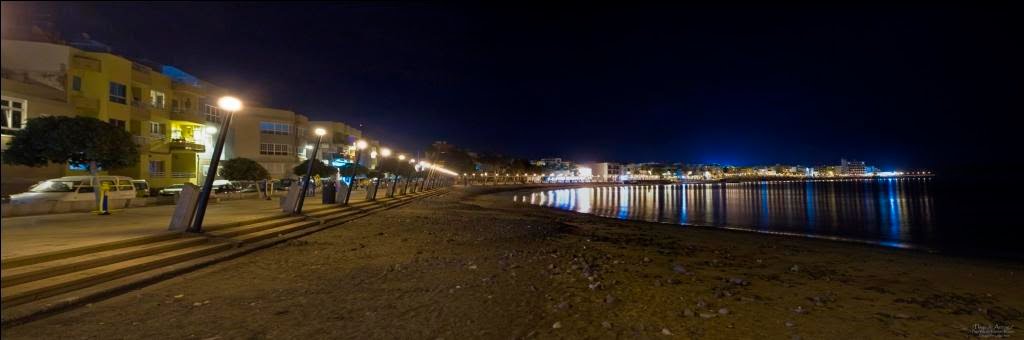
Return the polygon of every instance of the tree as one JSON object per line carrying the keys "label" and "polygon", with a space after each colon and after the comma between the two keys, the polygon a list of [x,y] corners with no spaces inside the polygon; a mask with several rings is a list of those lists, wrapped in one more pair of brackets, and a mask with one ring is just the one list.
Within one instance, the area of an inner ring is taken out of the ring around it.
{"label": "tree", "polygon": [[[92,176],[94,185],[98,183],[97,178],[99,169],[112,170],[132,166],[138,162],[139,153],[130,133],[119,127],[92,117],[45,116],[29,119],[24,129],[15,132],[7,150],[3,152],[3,162],[7,164],[40,167],[53,163],[77,165],[87,165]],[[94,190],[98,205],[100,197],[100,190]]]}
{"label": "tree", "polygon": [[[332,166],[327,165],[322,162],[318,160],[314,162],[313,161],[312,176],[316,176],[318,175],[322,178],[330,177],[335,175],[338,171],[338,169]],[[301,163],[293,168],[293,173],[301,178],[301,177],[306,175],[309,162],[309,159]]]}
{"label": "tree", "polygon": [[[257,181],[269,179],[269,172],[260,164],[252,159],[244,158],[233,158],[235,159],[226,160],[221,163],[220,176],[231,181]],[[262,198],[264,194],[260,189],[260,186],[259,184],[255,185]]]}

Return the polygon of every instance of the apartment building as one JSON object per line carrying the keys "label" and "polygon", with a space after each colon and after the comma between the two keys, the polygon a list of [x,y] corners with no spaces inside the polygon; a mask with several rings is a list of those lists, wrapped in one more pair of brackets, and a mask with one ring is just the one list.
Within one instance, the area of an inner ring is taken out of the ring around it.
{"label": "apartment building", "polygon": [[[216,139],[226,114],[216,106],[217,99],[232,92],[201,79],[173,66],[128,59],[105,50],[89,51],[56,42],[12,40],[4,39],[2,43],[3,89],[3,146],[14,132],[26,126],[30,118],[47,115],[72,115],[94,117],[129,131],[140,150],[136,166],[108,171],[113,174],[149,180],[151,187],[158,188],[185,182],[200,183],[208,170]],[[310,150],[305,147],[315,141],[314,129],[306,116],[288,110],[265,107],[250,101],[234,117],[229,129],[222,160],[241,157],[254,159],[265,167],[273,178],[293,178],[292,168],[305,160]],[[3,165],[3,195],[21,192],[40,180],[63,176],[87,174],[87,169],[65,165],[37,168]],[[320,121],[314,124],[328,130],[321,155],[353,157],[349,146],[356,140],[364,137],[361,131],[341,122]],[[371,166],[376,162],[367,155],[378,148],[377,141],[370,141],[371,147],[364,156],[364,164]]]}

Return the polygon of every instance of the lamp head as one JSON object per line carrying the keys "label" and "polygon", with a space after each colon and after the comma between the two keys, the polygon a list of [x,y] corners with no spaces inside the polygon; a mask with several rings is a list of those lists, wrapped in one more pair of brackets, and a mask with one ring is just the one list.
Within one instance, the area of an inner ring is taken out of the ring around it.
{"label": "lamp head", "polygon": [[360,150],[363,150],[367,148],[368,146],[367,142],[364,140],[359,140],[355,143],[356,147]]}
{"label": "lamp head", "polygon": [[391,150],[388,148],[382,148],[380,151],[381,156],[385,157],[389,157],[391,154]]}
{"label": "lamp head", "polygon": [[234,97],[230,96],[225,96],[218,99],[217,103],[219,108],[228,111],[232,112],[236,112],[242,109],[242,102],[238,99]]}
{"label": "lamp head", "polygon": [[323,136],[326,134],[326,130],[322,128],[316,128],[315,130],[315,134],[318,136]]}

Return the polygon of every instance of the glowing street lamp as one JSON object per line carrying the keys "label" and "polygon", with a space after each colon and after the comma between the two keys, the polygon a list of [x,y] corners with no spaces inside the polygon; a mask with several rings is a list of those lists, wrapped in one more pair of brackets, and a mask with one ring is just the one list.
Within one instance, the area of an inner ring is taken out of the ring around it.
{"label": "glowing street lamp", "polygon": [[202,232],[202,226],[205,214],[212,188],[217,172],[219,161],[223,152],[223,148],[233,115],[242,109],[242,103],[239,99],[229,96],[223,96],[218,101],[218,106],[227,113],[219,130],[223,132],[218,135],[206,177],[204,181],[196,207],[194,217],[189,232],[198,233]]}
{"label": "glowing street lamp", "polygon": [[[399,179],[397,171],[398,171],[399,163],[396,162],[396,169],[393,169],[397,172],[393,173],[393,180],[394,182],[391,188],[390,192],[389,197],[394,197],[398,182]],[[399,154],[397,157],[399,161],[403,161],[407,157],[403,154]]]}
{"label": "glowing street lamp", "polygon": [[344,200],[343,204],[346,205],[349,203],[349,197],[351,196],[352,188],[355,184],[354,179],[355,175],[356,167],[359,166],[362,150],[366,149],[369,146],[365,140],[358,140],[355,144],[356,150],[356,154],[355,163],[351,167],[349,178],[349,185],[347,189],[347,193]]}
{"label": "glowing street lamp", "polygon": [[[300,214],[302,210],[308,188],[312,179],[312,170],[313,164],[317,159],[317,152],[319,147],[312,149],[312,156],[307,161],[308,163],[306,176],[301,192],[297,207],[295,211],[296,214]],[[322,128],[316,128],[315,133],[318,137],[316,145],[320,147],[324,135],[326,134],[326,130]]]}
{"label": "glowing street lamp", "polygon": [[[379,185],[383,176],[384,164],[384,160],[382,159],[380,165],[381,163],[380,170],[381,174],[379,175],[375,184],[374,194],[371,200],[376,200],[376,195],[378,188],[379,190]],[[391,155],[391,150],[388,148],[381,148],[380,153],[381,158],[386,158]],[[370,154],[372,158],[376,158],[376,152]]]}

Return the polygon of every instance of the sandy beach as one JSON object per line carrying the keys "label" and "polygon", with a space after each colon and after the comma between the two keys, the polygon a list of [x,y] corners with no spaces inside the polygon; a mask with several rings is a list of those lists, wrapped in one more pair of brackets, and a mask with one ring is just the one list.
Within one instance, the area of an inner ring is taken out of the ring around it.
{"label": "sandy beach", "polygon": [[480,187],[461,189],[380,213],[81,308],[2,331],[4,339],[73,338],[185,338],[208,339],[268,338],[419,338],[438,339],[491,338],[582,338],[821,339],[962,338],[990,334],[1020,338],[1024,309],[1024,264],[998,260],[966,258],[857,244],[609,219],[513,203],[510,193]]}

